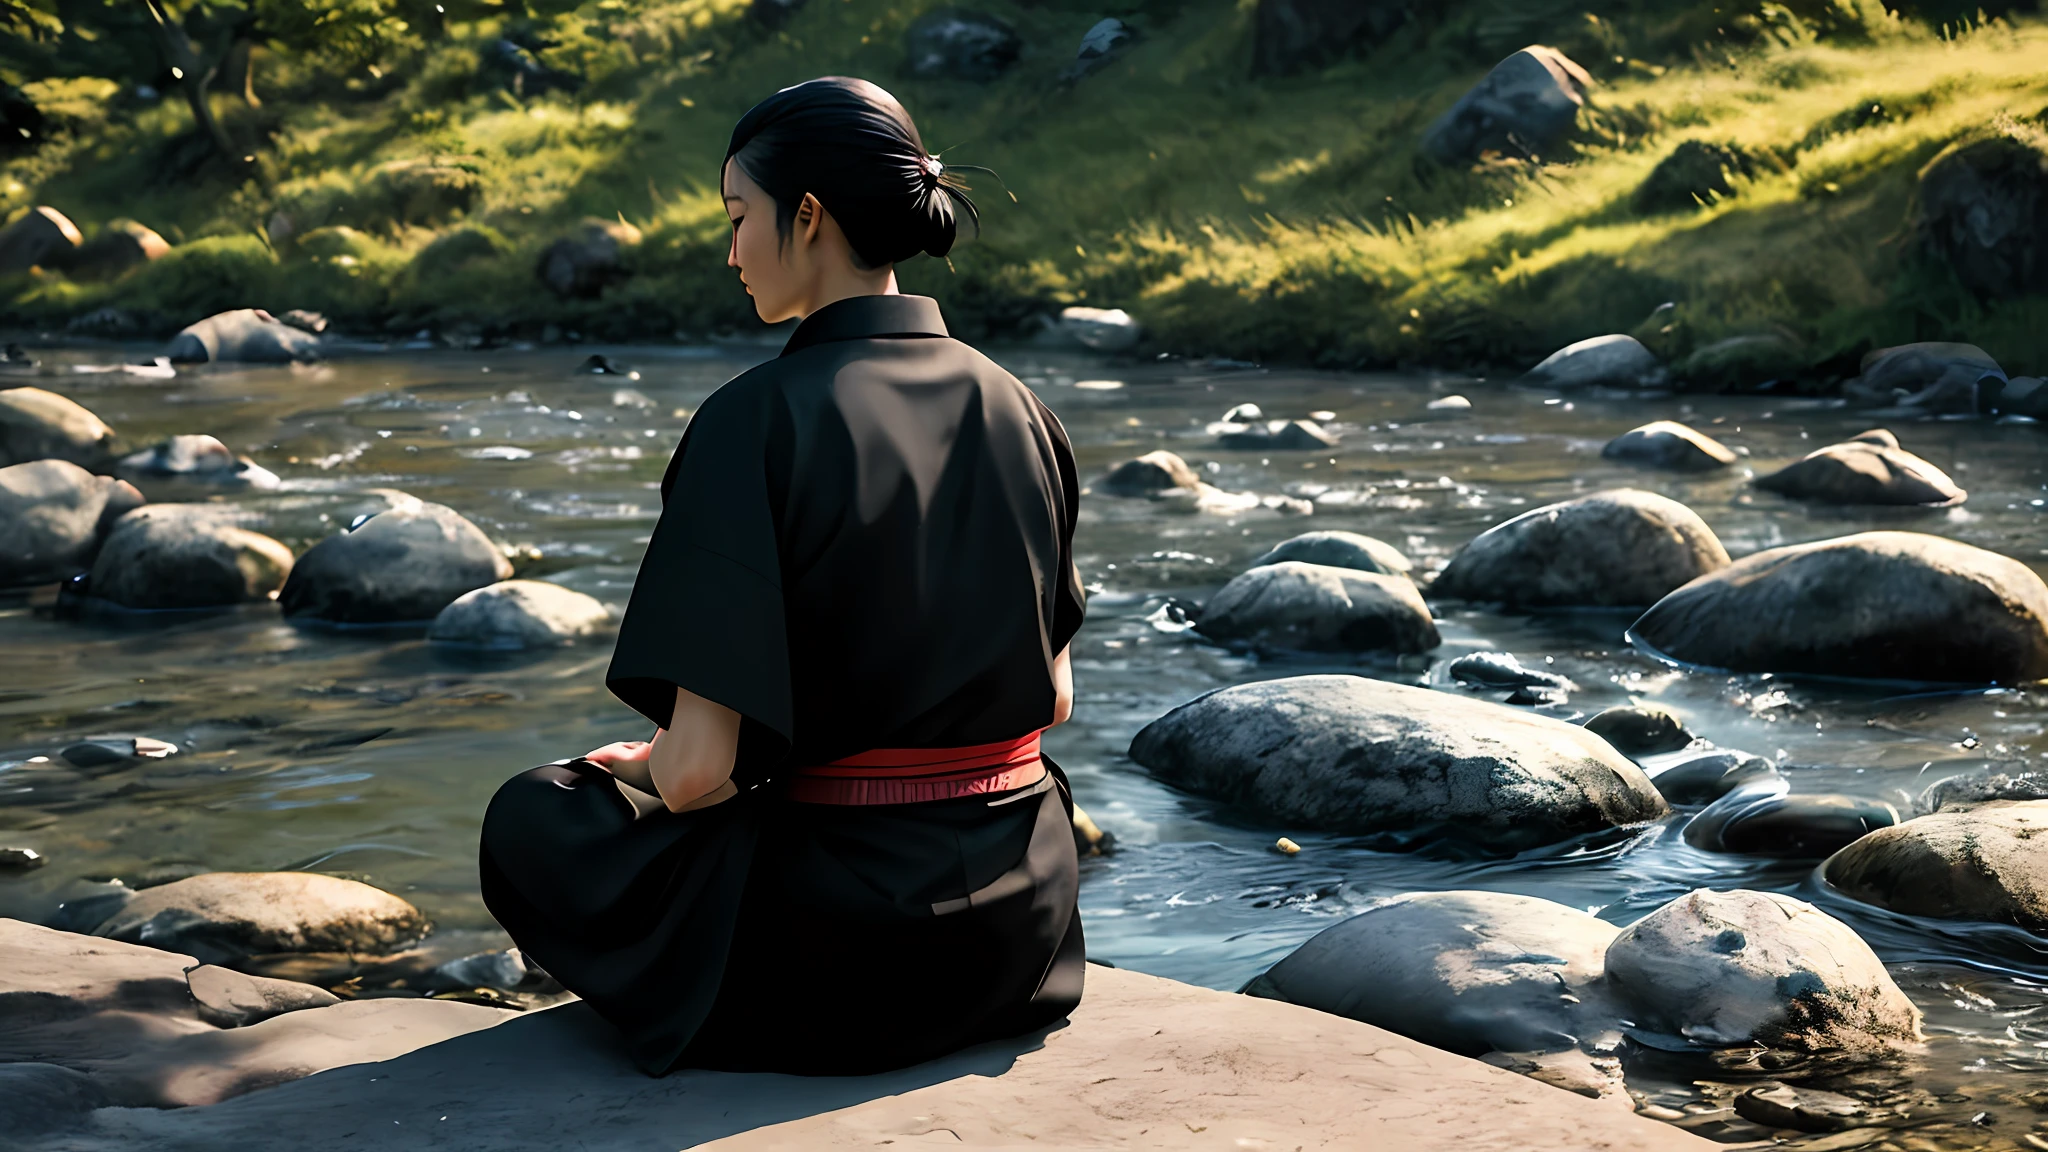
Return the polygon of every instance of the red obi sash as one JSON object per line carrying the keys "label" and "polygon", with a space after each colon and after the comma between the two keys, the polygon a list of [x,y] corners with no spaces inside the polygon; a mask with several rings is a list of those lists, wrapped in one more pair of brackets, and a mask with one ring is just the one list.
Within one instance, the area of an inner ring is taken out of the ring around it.
{"label": "red obi sash", "polygon": [[920,749],[878,749],[797,771],[785,784],[786,797],[805,803],[860,805],[917,803],[1008,791],[1034,784],[1045,775],[1040,752],[1040,732],[1013,740],[971,747]]}

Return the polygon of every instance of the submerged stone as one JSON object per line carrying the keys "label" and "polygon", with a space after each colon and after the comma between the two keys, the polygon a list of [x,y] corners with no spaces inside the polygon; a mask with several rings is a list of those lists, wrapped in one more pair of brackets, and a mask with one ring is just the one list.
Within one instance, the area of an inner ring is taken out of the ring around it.
{"label": "submerged stone", "polygon": [[1569,1048],[1602,1024],[1583,1003],[1602,976],[1603,954],[1620,929],[1578,909],[1532,897],[1483,891],[1405,894],[1323,930],[1244,988],[1246,994],[1292,1003],[1367,1023],[1461,1054],[1478,1055],[1490,1051],[1527,1052]]}
{"label": "submerged stone", "polygon": [[2048,584],[2020,562],[1946,538],[1887,530],[1759,552],[1682,587],[1653,606],[1628,630],[1633,643],[1676,661],[1739,672],[1802,673],[1845,677],[1964,683],[2018,683],[2048,677]]}
{"label": "submerged stone", "polygon": [[1249,568],[1290,561],[1392,575],[1406,575],[1412,571],[1412,562],[1396,548],[1375,538],[1347,531],[1319,531],[1299,535],[1284,541],[1250,563]]}
{"label": "submerged stone", "polygon": [[319,358],[321,338],[278,320],[261,309],[239,309],[213,315],[183,329],[171,342],[167,353],[173,363],[214,362],[285,363]]}
{"label": "submerged stone", "polygon": [[1603,449],[1602,457],[1648,467],[1674,471],[1697,472],[1716,470],[1734,463],[1738,457],[1722,443],[1683,424],[1671,421],[1656,421],[1629,431],[1609,442]]}
{"label": "submerged stone", "polygon": [[318,542],[300,558],[279,595],[285,616],[349,624],[429,622],[461,595],[512,576],[511,564],[483,532],[453,510],[437,504],[414,502],[369,517],[353,528]]}
{"label": "submerged stone", "polygon": [[1660,707],[1644,705],[1610,707],[1588,719],[1584,726],[1624,754],[1633,757],[1679,751],[1689,746],[1695,738],[1674,713]]}
{"label": "submerged stone", "polygon": [[1668,373],[1657,356],[1631,335],[1611,334],[1577,342],[1558,351],[1531,369],[1522,379],[1526,384],[1563,390],[1597,387],[1622,388],[1660,388],[1667,383]]}
{"label": "submerged stone", "polygon": [[1755,487],[1791,498],[1830,504],[1907,505],[1948,506],[1962,503],[1968,496],[1950,477],[1930,463],[1893,445],[1858,440],[1825,447],[1779,470],[1753,480]]}
{"label": "submerged stone", "polygon": [[1389,651],[1401,654],[1425,653],[1442,642],[1426,604],[1408,578],[1290,561],[1251,568],[1228,583],[1206,603],[1195,630],[1209,639],[1259,648],[1322,651]]}
{"label": "submerged stone", "polygon": [[1118,465],[1097,485],[1105,494],[1123,497],[1152,497],[1175,491],[1194,493],[1203,486],[1198,474],[1179,455],[1163,450],[1158,450]]}
{"label": "submerged stone", "polygon": [[1685,842],[1701,850],[1792,859],[1823,859],[1874,830],[1900,823],[1899,811],[1888,803],[1841,795],[1786,795],[1774,789],[1759,792],[1746,789],[1725,794],[1696,815],[1684,828]]}
{"label": "submerged stone", "polygon": [[2048,818],[2048,800],[2006,800],[1954,806],[1874,832],[1842,849],[1823,866],[1826,882],[1853,899],[1903,914],[1945,920],[1965,920],[2007,924],[2048,935]]}
{"label": "submerged stone", "polygon": [[1651,777],[1652,783],[1670,804],[1676,807],[1699,807],[1709,805],[1739,789],[1758,792],[1785,791],[1788,786],[1772,761],[1747,753],[1732,751],[1715,751],[1669,766]]}
{"label": "submerged stone", "polygon": [[1202,696],[1145,727],[1132,742],[1131,758],[1168,784],[1240,806],[1251,814],[1301,827],[1357,834],[1384,834],[1401,846],[1429,836],[1445,836],[1504,853],[1655,819],[1669,810],[1639,768],[1577,725],[1473,698],[1350,676],[1321,674],[1239,685]]}
{"label": "submerged stone", "polygon": [[429,640],[502,649],[542,648],[564,645],[599,633],[610,619],[608,609],[593,597],[544,581],[508,580],[463,594],[439,613],[428,633]]}
{"label": "submerged stone", "polygon": [[1607,985],[1627,1004],[1638,1027],[1713,1048],[1759,1045],[1782,1050],[1876,1055],[1920,1039],[1920,1015],[1867,944],[1846,925],[1808,904],[1774,892],[1697,890],[1666,905],[1625,929],[1605,951]]}
{"label": "submerged stone", "polygon": [[1569,679],[1560,675],[1527,667],[1509,653],[1481,651],[1467,654],[1452,661],[1446,671],[1453,680],[1486,688],[1507,688],[1530,687],[1566,692],[1576,687]]}
{"label": "submerged stone", "polygon": [[1687,582],[1728,565],[1728,555],[1710,528],[1686,506],[1651,493],[1621,488],[1531,510],[1485,531],[1455,555],[1430,589],[1432,596],[1502,604],[1508,608],[1621,607],[1650,605]]}

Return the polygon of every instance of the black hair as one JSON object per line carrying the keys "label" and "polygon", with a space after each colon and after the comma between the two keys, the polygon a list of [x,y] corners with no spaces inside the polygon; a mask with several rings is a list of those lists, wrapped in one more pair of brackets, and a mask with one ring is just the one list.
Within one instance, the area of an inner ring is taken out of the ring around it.
{"label": "black hair", "polygon": [[813,194],[842,229],[861,268],[872,269],[901,262],[921,252],[943,258],[953,247],[962,220],[978,231],[979,215],[958,177],[926,151],[910,115],[891,94],[866,80],[828,76],[783,89],[750,109],[735,126],[726,156],[777,203],[777,230],[786,241],[804,194]]}

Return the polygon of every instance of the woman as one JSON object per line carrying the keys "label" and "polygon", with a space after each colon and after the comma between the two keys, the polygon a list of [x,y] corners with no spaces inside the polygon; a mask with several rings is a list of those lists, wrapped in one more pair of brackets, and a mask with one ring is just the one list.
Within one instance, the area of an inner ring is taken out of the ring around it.
{"label": "woman", "polygon": [[648,1073],[684,1067],[843,1075],[894,1068],[1052,1024],[1079,1003],[1084,960],[1065,778],[1038,753],[1038,732],[1066,720],[1073,699],[1067,647],[1082,622],[1083,596],[1070,552],[1079,496],[1070,447],[1059,422],[1017,379],[948,335],[934,301],[899,293],[892,266],[921,252],[944,257],[973,208],[891,95],[864,81],[829,77],[782,91],[748,112],[734,131],[722,177],[736,267],[764,322],[802,318],[780,357],[731,381],[701,405],[662,483],[664,504],[621,628],[607,687],[659,727],[652,742],[617,743],[519,776],[500,789],[485,818],[480,855],[484,901],[525,952],[619,1027]]}

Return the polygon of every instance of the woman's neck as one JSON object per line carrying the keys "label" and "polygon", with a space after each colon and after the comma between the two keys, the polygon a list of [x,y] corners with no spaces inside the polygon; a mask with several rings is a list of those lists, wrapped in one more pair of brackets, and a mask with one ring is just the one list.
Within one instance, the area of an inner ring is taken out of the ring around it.
{"label": "woman's neck", "polygon": [[871,272],[864,272],[848,267],[844,272],[823,276],[799,317],[801,320],[831,304],[854,297],[880,295],[901,295],[893,266]]}

